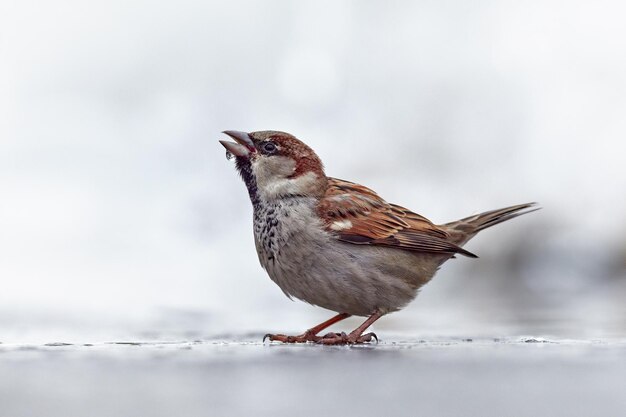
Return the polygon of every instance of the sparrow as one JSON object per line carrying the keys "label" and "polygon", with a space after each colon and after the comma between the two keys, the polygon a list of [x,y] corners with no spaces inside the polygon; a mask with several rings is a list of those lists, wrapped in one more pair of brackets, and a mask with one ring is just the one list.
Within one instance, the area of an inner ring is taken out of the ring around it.
{"label": "sparrow", "polygon": [[[482,230],[524,214],[537,210],[536,203],[521,204],[490,211],[445,224],[437,225],[420,215],[398,205],[387,202],[371,189],[355,183],[327,176],[320,158],[311,148],[291,134],[278,131],[249,132],[223,131],[236,142],[220,140],[229,159],[234,158],[236,168],[246,186],[253,209],[253,226],[255,246],[261,266],[286,295],[338,313],[337,315],[299,335],[267,334],[263,339],[288,343],[311,342],[332,345],[366,343],[378,339],[374,333],[365,333],[371,324],[385,315],[400,310],[416,297],[420,288],[430,281],[444,262],[458,255],[473,258],[477,256],[461,247]],[[350,333],[331,333],[319,335],[326,328],[353,315],[368,318]]]}

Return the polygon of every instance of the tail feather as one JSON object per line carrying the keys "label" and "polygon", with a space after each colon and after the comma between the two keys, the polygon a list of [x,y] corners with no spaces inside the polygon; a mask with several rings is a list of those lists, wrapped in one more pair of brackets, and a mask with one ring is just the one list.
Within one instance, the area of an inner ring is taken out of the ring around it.
{"label": "tail feather", "polygon": [[536,207],[537,203],[533,202],[531,203],[521,204],[500,209],[489,211],[472,216],[467,217],[460,220],[448,223],[444,225],[452,234],[456,244],[463,244],[477,233],[487,228],[522,215],[539,210],[541,207]]}

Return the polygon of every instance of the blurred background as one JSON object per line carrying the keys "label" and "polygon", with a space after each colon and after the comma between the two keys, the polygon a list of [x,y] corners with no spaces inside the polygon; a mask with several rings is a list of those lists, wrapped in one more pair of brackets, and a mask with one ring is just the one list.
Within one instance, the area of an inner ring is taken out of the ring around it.
{"label": "blurred background", "polygon": [[[516,203],[539,201],[543,210],[486,231],[467,246],[481,258],[449,261],[410,307],[383,320],[374,328],[387,334],[495,336],[538,334],[577,338],[605,338],[626,336],[626,26],[622,23],[626,6],[620,2],[550,1],[418,1],[307,1],[155,2],[135,1],[4,1],[0,3],[0,341],[105,340],[115,338],[156,339],[192,339],[232,333],[299,332],[333,313],[287,299],[259,266],[253,244],[251,207],[244,187],[218,141],[222,130],[284,130],[311,144],[325,163],[328,175],[363,183],[387,198],[439,223]],[[357,318],[340,328],[356,326]]]}

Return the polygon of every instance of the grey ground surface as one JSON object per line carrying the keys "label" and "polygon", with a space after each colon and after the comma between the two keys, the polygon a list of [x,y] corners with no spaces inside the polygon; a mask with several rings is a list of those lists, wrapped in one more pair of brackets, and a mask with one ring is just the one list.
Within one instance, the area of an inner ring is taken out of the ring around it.
{"label": "grey ground surface", "polygon": [[520,416],[542,415],[557,416],[626,415],[626,340],[550,340],[532,337],[463,339],[442,337],[420,340],[388,336],[377,345],[348,347],[266,344],[260,342],[261,335],[253,334],[191,341],[141,342],[18,344],[0,343],[0,417],[42,416],[267,416],[336,415]]}

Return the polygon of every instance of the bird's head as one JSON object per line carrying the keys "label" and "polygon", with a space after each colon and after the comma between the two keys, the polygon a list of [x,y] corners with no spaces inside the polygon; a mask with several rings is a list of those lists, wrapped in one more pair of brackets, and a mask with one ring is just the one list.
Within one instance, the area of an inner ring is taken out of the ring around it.
{"label": "bird's head", "polygon": [[259,131],[250,133],[235,131],[223,131],[236,142],[220,141],[227,151],[227,156],[231,155],[235,157],[236,166],[246,185],[253,203],[262,200],[269,201],[294,196],[322,197],[326,188],[327,181],[321,160],[311,148],[290,134],[276,131]]}

